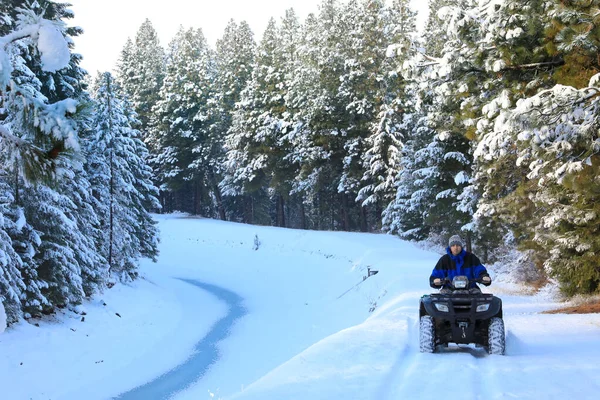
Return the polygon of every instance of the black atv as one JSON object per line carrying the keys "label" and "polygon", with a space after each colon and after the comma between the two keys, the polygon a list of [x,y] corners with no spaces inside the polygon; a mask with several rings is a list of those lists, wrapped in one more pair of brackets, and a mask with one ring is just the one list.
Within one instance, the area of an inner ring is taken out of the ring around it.
{"label": "black atv", "polygon": [[482,283],[478,280],[470,280],[465,276],[456,276],[452,281],[448,279],[442,280],[442,286],[447,284],[451,287],[434,294],[422,296],[420,300],[420,352],[432,353],[436,351],[437,346],[446,346],[450,343],[463,344],[473,344],[487,348],[489,353],[501,355],[505,354],[505,331],[502,316],[502,303],[501,299],[490,294],[481,293],[478,289],[468,289],[473,282]]}

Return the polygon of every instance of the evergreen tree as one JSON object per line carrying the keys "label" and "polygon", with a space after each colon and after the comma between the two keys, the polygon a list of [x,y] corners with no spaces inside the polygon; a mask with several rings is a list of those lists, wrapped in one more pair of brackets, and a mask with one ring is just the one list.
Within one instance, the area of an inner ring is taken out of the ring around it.
{"label": "evergreen tree", "polygon": [[141,131],[145,134],[144,139],[151,149],[154,149],[154,137],[146,137],[151,117],[153,108],[157,102],[165,71],[165,58],[164,51],[160,44],[157,33],[150,20],[146,19],[137,31],[134,42],[127,41],[121,55],[118,67],[119,82],[130,99],[141,123]]}
{"label": "evergreen tree", "polygon": [[286,106],[287,116],[293,129],[284,137],[289,144],[289,149],[286,157],[291,164],[298,166],[296,175],[291,182],[291,194],[300,197],[300,227],[310,229],[324,229],[328,224],[324,215],[326,211],[323,192],[322,168],[316,165],[327,157],[327,152],[315,142],[311,122],[316,109],[312,102],[317,99],[321,92],[319,81],[320,75],[317,62],[320,51],[318,45],[320,38],[318,28],[318,21],[314,14],[310,14],[300,28],[297,43],[294,47],[295,57],[291,57],[290,69],[287,74],[289,87],[284,97]]}
{"label": "evergreen tree", "polygon": [[37,265],[34,258],[42,241],[38,233],[31,224],[27,223],[23,208],[13,203],[7,212],[5,218],[12,222],[7,232],[11,239],[13,248],[20,260],[19,272],[24,284],[24,289],[20,297],[21,302],[20,307],[23,313],[23,317],[28,318],[34,316],[39,316],[44,309],[49,309],[50,303],[46,297],[42,294],[42,290],[47,288],[47,283],[42,280],[38,275]]}
{"label": "evergreen tree", "polygon": [[[10,153],[8,161],[30,180],[49,180],[53,176],[55,159],[66,151],[77,150],[77,133],[76,124],[72,117],[77,112],[77,102],[73,99],[64,99],[65,93],[76,94],[74,80],[83,75],[77,65],[78,55],[71,55],[67,44],[69,32],[61,18],[65,17],[61,11],[65,6],[51,2],[42,2],[44,7],[37,2],[30,8],[24,5],[12,20],[8,15],[5,21],[10,28],[4,28],[10,32],[0,39],[0,88],[0,144],[3,150]],[[38,50],[38,42],[45,40],[54,41],[55,47],[52,54],[45,48]],[[68,65],[73,72],[64,72]]]}
{"label": "evergreen tree", "polygon": [[[511,35],[502,36],[498,33],[491,37],[502,44],[506,55],[510,47],[510,39],[529,46],[515,54],[528,57],[516,63],[511,59],[503,59],[501,67],[514,69],[521,79],[530,77],[520,102],[509,101],[514,95],[514,85],[505,83],[504,102],[491,102],[484,110],[488,119],[494,121],[487,124],[489,133],[482,138],[475,156],[488,168],[480,173],[489,180],[478,213],[491,219],[502,219],[514,233],[518,246],[535,251],[534,260],[548,272],[559,279],[563,291],[568,295],[597,292],[600,285],[596,256],[598,245],[596,240],[598,223],[595,218],[597,199],[595,140],[597,105],[595,101],[597,78],[591,77],[600,69],[596,58],[598,34],[589,15],[596,6],[592,3],[569,2],[562,4],[541,4],[539,8],[527,9],[545,18],[535,18],[538,34],[536,43],[531,38],[531,30],[514,28]],[[530,19],[523,16],[512,20],[527,22],[525,27],[531,27]],[[534,42],[548,52],[542,52],[531,46]],[[560,83],[550,89],[542,90],[554,82]],[[506,11],[512,14],[520,9],[514,7]]]}
{"label": "evergreen tree", "polygon": [[[203,202],[208,210],[212,209],[210,193],[212,186],[208,177],[206,160],[211,157],[210,151],[211,103],[213,73],[211,55],[204,36],[200,30],[185,29],[181,28],[169,46],[167,70],[159,96],[159,100],[154,109],[152,135],[156,139],[157,152],[152,159],[155,175],[163,190],[172,191],[179,198],[184,196],[193,201],[186,204],[176,200],[177,208],[199,214]],[[210,211],[207,216],[213,215]]]}
{"label": "evergreen tree", "polygon": [[[115,82],[110,73],[99,74],[95,84],[95,98],[97,102],[94,124],[96,135],[89,151],[105,155],[105,160],[98,159],[90,168],[96,195],[103,194],[108,196],[97,200],[104,203],[101,208],[104,212],[100,217],[100,223],[105,234],[103,250],[112,274],[122,280],[134,279],[137,275],[137,260],[142,256],[157,257],[157,232],[155,224],[148,215],[145,206],[159,207],[156,195],[157,191],[150,181],[149,170],[144,164],[144,146],[139,137],[139,131],[133,128],[138,122],[130,104],[123,99]],[[109,188],[99,192],[98,187]]]}
{"label": "evergreen tree", "polygon": [[[222,38],[217,41],[216,58],[216,71],[214,105],[215,103],[214,122],[211,128],[211,140],[214,160],[221,165],[225,164],[225,138],[232,126],[235,106],[241,99],[242,92],[251,78],[256,45],[254,41],[252,31],[244,20],[239,25],[231,19],[226,27]],[[239,192],[232,183],[232,179],[226,172],[217,169],[220,179],[219,185],[223,193],[227,198],[228,206],[224,207],[228,210],[228,219],[254,222],[254,210],[257,209],[251,196],[238,196]]]}
{"label": "evergreen tree", "polygon": [[431,226],[425,223],[425,219],[428,215],[428,209],[434,196],[432,187],[425,185],[431,175],[436,172],[430,168],[432,160],[428,145],[436,133],[428,125],[427,116],[421,112],[415,116],[417,120],[412,134],[406,141],[401,153],[400,170],[396,179],[396,192],[394,200],[387,206],[382,215],[382,226],[384,230],[397,235],[404,239],[413,240],[425,240],[431,232]]}
{"label": "evergreen tree", "polygon": [[[18,297],[27,316],[44,309],[49,310],[55,305],[70,305],[80,301],[81,287],[80,265],[73,255],[79,248],[80,234],[77,227],[72,225],[72,208],[67,198],[45,185],[53,178],[59,179],[75,167],[64,155],[78,150],[78,113],[86,104],[83,81],[84,73],[78,66],[81,56],[70,53],[71,37],[81,33],[80,28],[68,28],[63,20],[73,17],[67,5],[48,1],[40,1],[35,3],[15,2],[1,4],[5,11],[0,42],[0,142],[3,152],[2,164],[10,179],[3,178],[3,193],[8,185],[14,196],[9,199],[15,203],[6,209],[7,215],[2,215],[9,239],[3,238],[2,243],[12,245],[16,251],[7,253],[5,268],[9,276],[16,266],[20,271],[21,286],[16,280],[3,295],[5,304]],[[48,223],[66,222],[64,227],[54,230],[38,221],[49,216]],[[8,307],[12,321],[21,316],[21,310],[14,309],[14,303]],[[45,195],[57,201],[41,205]],[[49,263],[44,262],[53,251],[56,257]],[[42,181],[36,187],[29,185],[31,181]],[[66,234],[57,233],[62,228]],[[67,236],[73,241],[64,241]],[[82,248],[94,249],[89,245]]]}
{"label": "evergreen tree", "polygon": [[397,53],[392,58],[390,53],[381,63],[376,81],[380,83],[375,97],[379,98],[377,115],[371,123],[371,132],[365,141],[366,151],[362,154],[363,173],[361,188],[358,194],[357,200],[362,201],[363,206],[374,204],[376,221],[381,221],[382,208],[387,206],[393,199],[396,191],[395,180],[400,170],[402,141],[408,134],[412,127],[412,107],[407,81],[397,72],[408,56],[407,49],[411,42],[416,31],[415,20],[416,13],[409,9],[408,1],[402,0],[396,0],[386,14],[387,19],[384,29],[384,39],[380,45],[385,47],[385,40],[396,45]]}
{"label": "evergreen tree", "polygon": [[289,11],[284,21],[285,27],[277,28],[274,19],[271,19],[257,50],[252,77],[242,95],[242,99],[238,104],[228,136],[228,158],[227,165],[232,185],[239,185],[238,192],[263,193],[268,187],[274,191],[270,196],[275,205],[274,222],[279,226],[286,226],[285,203],[288,200],[295,168],[287,159],[289,144],[285,135],[291,130],[290,117],[284,97],[288,89],[290,65],[294,56],[295,37],[290,29],[298,28],[294,13]]}
{"label": "evergreen tree", "polygon": [[9,233],[17,228],[18,220],[14,220],[14,212],[13,199],[11,195],[9,186],[3,181],[4,177],[0,178],[0,300],[6,312],[9,323],[17,321],[22,315],[21,306],[20,302],[26,295],[26,286],[22,278],[20,270],[23,266],[21,259],[12,246],[12,241]]}

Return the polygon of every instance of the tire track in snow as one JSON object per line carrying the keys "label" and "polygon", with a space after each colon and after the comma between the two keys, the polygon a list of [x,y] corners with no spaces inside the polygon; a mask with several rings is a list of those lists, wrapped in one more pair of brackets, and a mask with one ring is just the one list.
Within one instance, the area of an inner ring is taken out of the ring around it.
{"label": "tire track in snow", "polygon": [[[518,398],[504,387],[502,380],[505,374],[505,366],[508,359],[504,357],[510,357],[510,346],[511,341],[515,346],[517,341],[515,336],[505,327],[505,355],[490,355],[481,363],[481,367],[483,370],[480,376],[480,381],[483,382],[482,388],[486,391],[486,398],[508,398]],[[522,362],[517,359],[512,359],[509,361],[511,366],[510,369],[520,369]]]}
{"label": "tire track in snow", "polygon": [[418,353],[414,343],[415,339],[416,324],[411,317],[406,317],[407,333],[406,343],[398,355],[394,364],[387,375],[383,379],[378,391],[374,395],[373,399],[384,400],[391,398],[391,396],[396,394],[393,388],[398,379],[404,380],[411,368]]}
{"label": "tire track in snow", "polygon": [[233,292],[218,286],[189,279],[180,279],[183,281],[209,292],[228,305],[229,309],[228,314],[216,322],[204,338],[195,345],[193,354],[184,362],[154,380],[119,395],[115,399],[126,400],[168,399],[176,393],[185,389],[203,376],[213,364],[219,360],[218,343],[228,337],[231,329],[235,322],[246,315],[247,311],[242,304],[243,298]]}

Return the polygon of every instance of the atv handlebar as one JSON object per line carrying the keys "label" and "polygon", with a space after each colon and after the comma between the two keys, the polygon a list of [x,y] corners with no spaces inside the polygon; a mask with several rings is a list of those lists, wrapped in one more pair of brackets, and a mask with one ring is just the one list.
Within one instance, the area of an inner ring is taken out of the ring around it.
{"label": "atv handlebar", "polygon": [[[440,288],[447,284],[451,284],[449,285],[453,286],[453,280],[449,278],[445,277],[446,278],[439,278],[441,279],[441,283],[438,285],[433,284],[435,285],[435,286]],[[482,280],[483,279],[477,278],[475,279],[468,279],[468,284],[467,288],[473,283],[475,283],[484,284]]]}

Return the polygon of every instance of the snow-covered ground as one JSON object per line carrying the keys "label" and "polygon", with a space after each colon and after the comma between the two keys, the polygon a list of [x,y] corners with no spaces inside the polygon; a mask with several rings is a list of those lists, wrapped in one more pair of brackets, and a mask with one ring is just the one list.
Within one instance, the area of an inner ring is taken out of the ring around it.
{"label": "snow-covered ground", "polygon": [[[524,296],[505,284],[492,285],[489,290],[503,298],[507,340],[507,356],[489,356],[482,348],[452,346],[442,354],[423,354],[418,351],[418,298],[429,291],[428,277],[439,256],[387,235],[329,232],[314,232],[253,226],[173,215],[160,217],[161,253],[158,263],[142,262],[142,279],[130,285],[119,285],[80,308],[86,315],[68,311],[34,325],[25,322],[8,329],[0,338],[0,399],[157,399],[171,396],[177,400],[226,399],[238,400],[327,399],[457,399],[597,399],[600,388],[600,315],[547,315],[538,312],[560,306],[548,295]],[[380,271],[363,281],[368,268]]]}

